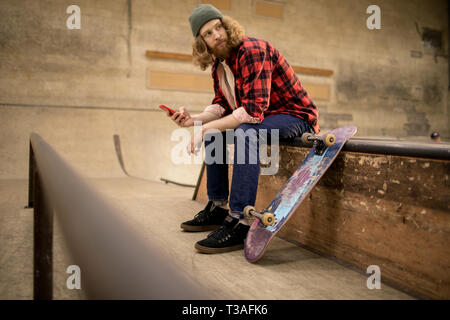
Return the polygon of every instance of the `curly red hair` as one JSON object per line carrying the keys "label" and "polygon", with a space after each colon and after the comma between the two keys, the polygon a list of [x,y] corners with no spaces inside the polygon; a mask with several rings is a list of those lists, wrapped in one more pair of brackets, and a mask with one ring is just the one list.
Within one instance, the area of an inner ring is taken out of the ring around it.
{"label": "curly red hair", "polygon": [[[209,66],[213,64],[214,60],[213,55],[209,49],[203,38],[199,34],[194,40],[192,47],[193,63],[201,68],[201,70],[206,70]],[[228,37],[228,43],[232,48],[236,47],[240,45],[245,34],[244,28],[235,20],[228,16],[224,16],[221,20],[224,27],[227,33]]]}

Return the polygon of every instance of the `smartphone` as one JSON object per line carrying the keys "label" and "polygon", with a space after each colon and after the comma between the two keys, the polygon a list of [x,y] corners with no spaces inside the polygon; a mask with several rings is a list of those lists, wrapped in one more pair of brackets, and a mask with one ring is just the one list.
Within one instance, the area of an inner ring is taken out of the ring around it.
{"label": "smartphone", "polygon": [[168,111],[170,116],[172,116],[176,111],[164,105],[161,105],[159,106],[162,110],[167,111]]}
{"label": "smartphone", "polygon": [[[164,105],[161,105],[159,106],[162,110],[167,111],[168,111],[170,116],[172,116],[176,111]],[[184,117],[186,116],[182,115],[182,119],[186,118]]]}

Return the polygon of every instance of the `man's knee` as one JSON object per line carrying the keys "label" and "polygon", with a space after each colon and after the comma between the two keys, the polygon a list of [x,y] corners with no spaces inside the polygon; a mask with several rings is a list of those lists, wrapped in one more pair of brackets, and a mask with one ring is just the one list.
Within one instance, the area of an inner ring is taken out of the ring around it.
{"label": "man's knee", "polygon": [[243,143],[251,141],[257,142],[258,140],[258,131],[256,126],[252,124],[245,123],[240,125],[235,129],[234,133],[234,137],[235,143]]}
{"label": "man's knee", "polygon": [[235,130],[242,130],[240,131],[246,132],[251,129],[257,131],[258,127],[256,124],[245,123],[241,123]]}

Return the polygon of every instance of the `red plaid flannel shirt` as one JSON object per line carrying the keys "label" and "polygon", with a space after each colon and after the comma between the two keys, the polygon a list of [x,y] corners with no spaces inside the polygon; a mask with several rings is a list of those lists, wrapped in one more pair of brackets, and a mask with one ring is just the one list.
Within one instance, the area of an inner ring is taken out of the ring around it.
{"label": "red plaid flannel shirt", "polygon": [[[277,114],[289,114],[304,119],[309,123],[316,133],[320,131],[318,123],[318,110],[299,80],[292,68],[283,57],[270,43],[256,38],[244,37],[242,43],[237,47],[231,50],[230,57],[225,61],[235,76],[235,90],[237,107],[242,106],[250,116],[257,118],[261,121],[266,117]],[[212,68],[212,75],[214,82],[215,97],[212,102],[225,108],[224,116],[232,113],[232,110],[220,88],[217,73],[218,60],[216,60]]]}

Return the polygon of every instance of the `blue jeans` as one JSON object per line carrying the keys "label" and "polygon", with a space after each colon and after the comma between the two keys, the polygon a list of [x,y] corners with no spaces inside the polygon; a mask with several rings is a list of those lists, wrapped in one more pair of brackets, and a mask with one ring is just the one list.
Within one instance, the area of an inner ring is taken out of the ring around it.
{"label": "blue jeans", "polygon": [[[230,194],[229,190],[228,167],[228,153],[226,141],[226,135],[231,140],[229,136],[230,131],[219,133],[220,137],[213,134],[205,136],[205,149],[209,148],[213,157],[217,159],[215,151],[219,151],[220,160],[213,163],[206,161],[207,185],[207,194],[210,200],[227,200],[230,195],[229,202],[230,212],[236,214],[241,214],[246,205],[254,205],[256,198],[260,168],[259,145],[263,143],[271,144],[270,138],[272,133],[276,134],[273,130],[278,128],[279,140],[290,140],[300,136],[305,132],[314,132],[307,122],[297,117],[284,114],[278,114],[265,118],[260,124],[250,124],[246,123],[242,124],[235,129],[233,142],[235,146],[234,150],[233,173]],[[267,140],[264,136],[262,129],[265,129],[267,133]],[[242,163],[243,155],[243,150],[245,153],[245,162]],[[210,146],[215,141],[220,143]],[[239,143],[241,147],[238,148]]]}

